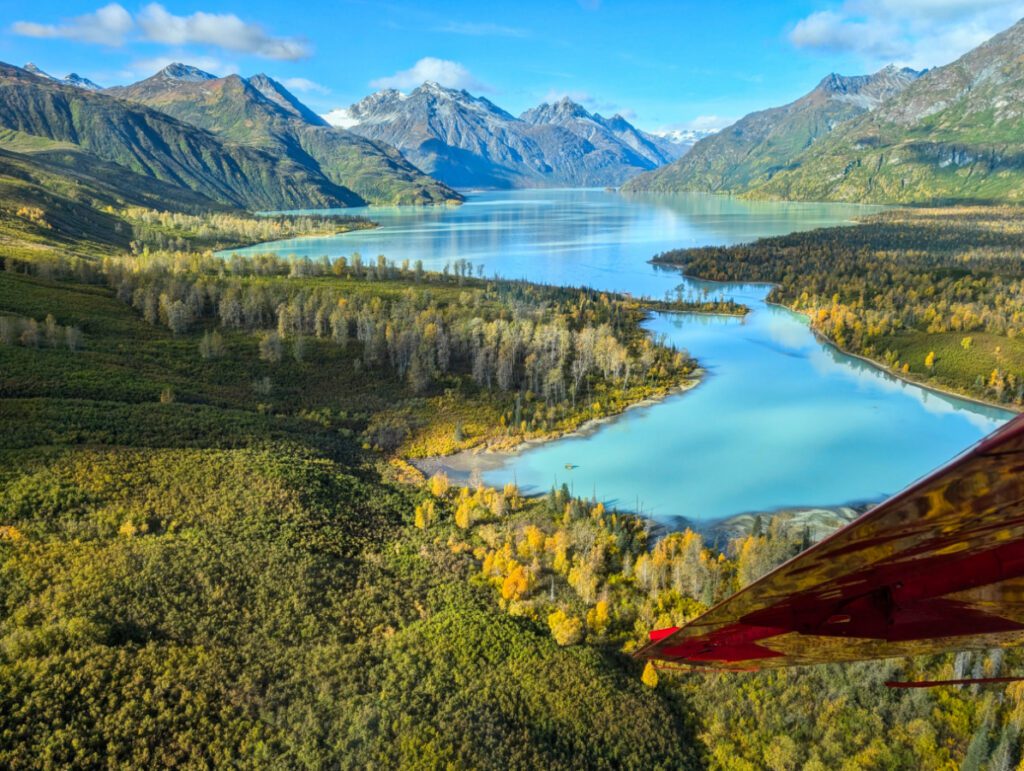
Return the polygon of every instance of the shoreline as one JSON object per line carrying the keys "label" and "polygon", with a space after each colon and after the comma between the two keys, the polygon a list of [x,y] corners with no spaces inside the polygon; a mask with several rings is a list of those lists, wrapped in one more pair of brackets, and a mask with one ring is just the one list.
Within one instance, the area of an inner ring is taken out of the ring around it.
{"label": "shoreline", "polygon": [[[427,458],[400,458],[405,462],[416,468],[427,477],[439,471],[450,471],[457,474],[469,474],[476,470],[487,471],[499,468],[506,459],[515,457],[529,450],[551,442],[574,437],[582,438],[594,433],[603,426],[621,418],[634,409],[654,406],[674,396],[680,396],[696,388],[703,382],[706,371],[698,367],[691,379],[665,390],[664,394],[649,396],[626,405],[620,412],[595,418],[589,418],[574,428],[548,436],[524,439],[509,448],[497,449],[483,444],[447,455],[432,456]],[[480,459],[481,463],[469,464],[469,458]],[[466,459],[461,463],[452,459]]]}
{"label": "shoreline", "polygon": [[[974,396],[955,391],[950,388],[939,386],[921,381],[901,372],[894,371],[884,364],[865,355],[847,350],[839,346],[826,335],[808,325],[809,329],[818,341],[827,344],[840,353],[865,363],[882,373],[906,384],[912,385],[940,396],[952,397],[984,407],[1001,410],[1013,414],[1021,414],[1024,410],[1016,407],[987,401]],[[765,300],[765,303],[808,318],[809,314],[801,311],[797,311],[782,304]]]}
{"label": "shoreline", "polygon": [[[881,373],[940,396],[952,397],[984,407],[996,409],[1015,414],[1024,413],[1024,409],[989,401],[944,387],[924,382],[892,370],[884,364],[865,355],[847,350],[839,346],[826,335],[808,324],[808,328],[818,341],[827,344],[840,353],[859,360],[873,367]],[[676,266],[683,277],[690,280],[724,285],[743,286],[768,286],[774,288],[779,286],[772,282],[741,282],[706,279],[686,273],[681,267]],[[765,305],[776,307],[801,316],[809,319],[809,313],[793,309],[783,304],[769,300],[766,295],[764,301]],[[651,260],[651,264],[671,267],[673,263],[664,263]]]}
{"label": "shoreline", "polygon": [[366,224],[330,232],[305,233],[271,241],[260,241],[219,247],[212,250],[215,257],[220,256],[224,252],[229,252],[241,249],[249,249],[257,246],[274,244],[287,241],[338,236],[358,231],[377,229],[381,227],[380,222],[370,221]]}

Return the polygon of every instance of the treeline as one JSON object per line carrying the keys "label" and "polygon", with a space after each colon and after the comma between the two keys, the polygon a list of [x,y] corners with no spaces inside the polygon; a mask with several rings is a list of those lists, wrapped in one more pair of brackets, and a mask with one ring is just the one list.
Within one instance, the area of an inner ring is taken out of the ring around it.
{"label": "treeline", "polygon": [[115,212],[130,224],[132,229],[131,251],[138,254],[146,250],[179,251],[227,248],[303,236],[328,235],[375,227],[375,223],[366,217],[347,215],[296,215],[288,214],[256,215],[238,212],[215,212],[196,214],[162,211],[140,207],[129,207]]}
{"label": "treeline", "polygon": [[[846,350],[878,359],[900,370],[929,374],[935,359],[925,365],[927,347],[918,355],[918,336],[956,335],[956,343],[970,350],[970,335],[980,333],[1013,340],[1024,334],[1024,226],[1018,208],[1004,207],[893,211],[875,215],[857,226],[826,229],[761,240],[747,245],[676,250],[657,255],[655,262],[680,266],[687,274],[710,280],[770,282],[776,285],[768,299],[809,314],[813,328]],[[1024,365],[1006,349],[996,352],[991,369],[980,375],[947,355],[948,377],[961,387],[989,399],[1020,404],[1024,398]],[[900,350],[901,337],[909,334],[905,352]],[[910,347],[921,360],[908,361]]]}
{"label": "treeline", "polygon": [[[642,325],[650,310],[668,310],[676,306],[594,291],[479,278],[480,269],[461,259],[436,272],[426,271],[420,263],[363,260],[359,253],[338,260],[235,255],[226,260],[193,252],[152,253],[93,261],[65,257],[29,262],[3,258],[4,271],[55,281],[111,287],[114,297],[135,310],[140,318],[195,343],[196,359],[253,368],[243,392],[263,409],[294,412],[298,400],[316,407],[350,402],[353,387],[363,400],[387,400],[390,408],[374,411],[365,427],[367,446],[421,458],[481,445],[509,446],[525,438],[547,436],[575,428],[586,420],[615,414],[638,400],[663,395],[692,377],[696,365],[686,352],[675,350],[647,334]],[[315,393],[296,393],[293,383],[318,369]],[[188,386],[180,382],[173,391],[188,400]]]}
{"label": "treeline", "polygon": [[33,318],[29,318],[0,314],[0,345],[18,345],[30,348],[51,347],[49,348],[65,347],[73,352],[81,347],[83,340],[82,331],[75,326],[58,324],[54,315],[48,313],[41,323]]}
{"label": "treeline", "polygon": [[265,276],[367,278],[379,281],[414,277],[407,266],[399,267],[382,260],[369,269],[356,260],[328,265],[315,261],[255,258],[228,262],[214,274],[200,269],[181,270],[174,264],[155,260],[140,264],[123,261],[106,266],[107,280],[121,300],[134,306],[146,320],[180,335],[203,323],[258,334],[262,359],[276,363],[288,352],[300,360],[307,339],[326,340],[341,346],[358,343],[364,367],[385,370],[406,381],[415,393],[423,393],[450,374],[469,374],[481,388],[541,395],[548,406],[585,397],[596,379],[629,387],[632,380],[690,374],[695,365],[685,354],[651,341],[636,328],[642,309],[609,295],[587,290],[564,290],[515,282],[477,282],[454,297],[440,297],[428,290],[405,285],[396,291],[368,291],[366,286],[349,282],[266,280]]}

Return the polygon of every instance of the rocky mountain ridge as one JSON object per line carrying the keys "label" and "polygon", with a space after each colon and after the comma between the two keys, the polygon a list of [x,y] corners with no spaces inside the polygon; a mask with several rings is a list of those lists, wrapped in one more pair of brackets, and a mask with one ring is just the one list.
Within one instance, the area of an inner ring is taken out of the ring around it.
{"label": "rocky mountain ridge", "polygon": [[333,111],[324,117],[333,124],[397,147],[411,162],[450,185],[457,187],[507,188],[549,186],[615,186],[641,172],[671,161],[686,148],[636,129],[620,114],[607,119],[568,99],[542,104],[516,117],[485,98],[428,81],[407,94],[391,89],[376,92],[347,108]]}

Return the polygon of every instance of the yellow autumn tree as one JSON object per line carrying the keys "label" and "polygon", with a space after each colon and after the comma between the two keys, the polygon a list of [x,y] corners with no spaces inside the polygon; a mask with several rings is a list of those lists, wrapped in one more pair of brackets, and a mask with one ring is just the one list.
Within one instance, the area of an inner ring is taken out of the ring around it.
{"label": "yellow autumn tree", "polygon": [[454,519],[456,526],[462,529],[467,529],[472,525],[474,504],[471,499],[466,498],[459,501],[456,508]]}
{"label": "yellow autumn tree", "polygon": [[561,646],[567,646],[579,642],[582,637],[583,626],[580,619],[567,614],[560,609],[548,615],[548,624],[554,640]]}
{"label": "yellow autumn tree", "polygon": [[587,612],[587,624],[588,628],[597,633],[603,633],[607,628],[609,620],[609,604],[607,600],[599,600],[592,609]]}
{"label": "yellow autumn tree", "polygon": [[431,494],[437,497],[443,497],[447,492],[450,485],[447,475],[442,472],[437,472],[431,477],[429,487]]}
{"label": "yellow autumn tree", "polygon": [[935,360],[935,351],[930,351],[925,358],[925,367],[931,370],[934,366]]}
{"label": "yellow autumn tree", "polygon": [[505,499],[509,509],[516,510],[521,505],[519,489],[515,483],[510,482],[505,484],[503,491],[503,495]]}
{"label": "yellow autumn tree", "polygon": [[642,675],[641,680],[644,685],[650,688],[656,688],[659,679],[657,670],[651,661],[648,661],[645,666]]}
{"label": "yellow autumn tree", "polygon": [[427,500],[416,506],[415,513],[415,519],[414,523],[417,528],[424,529],[430,526],[436,518],[436,507],[433,500]]}
{"label": "yellow autumn tree", "polygon": [[531,556],[542,552],[544,548],[546,537],[543,531],[535,525],[531,524],[526,527],[523,532],[525,546],[526,556]]}
{"label": "yellow autumn tree", "polygon": [[523,566],[517,563],[513,562],[509,573],[503,581],[501,592],[504,600],[519,600],[528,593],[532,583],[531,576]]}

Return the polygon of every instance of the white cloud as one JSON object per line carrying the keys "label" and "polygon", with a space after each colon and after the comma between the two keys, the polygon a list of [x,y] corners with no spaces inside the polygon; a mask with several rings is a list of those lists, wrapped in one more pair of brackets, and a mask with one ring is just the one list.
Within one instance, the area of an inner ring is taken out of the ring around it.
{"label": "white cloud", "polygon": [[918,68],[931,67],[947,63],[1011,25],[1024,15],[1024,3],[1020,0],[846,0],[841,5],[813,13],[797,22],[789,34],[790,41],[797,47],[828,52],[850,53],[859,56],[870,68],[891,62]]}
{"label": "white cloud", "polygon": [[853,51],[879,58],[898,57],[906,46],[906,41],[900,39],[899,32],[893,24],[879,20],[871,22],[856,20],[834,11],[821,11],[813,14],[799,21],[790,34],[790,39],[797,47],[806,48]]}
{"label": "white cloud", "polygon": [[717,131],[735,123],[737,119],[733,117],[725,117],[717,115],[700,115],[682,125],[681,128],[700,131]]}
{"label": "white cloud", "polygon": [[658,135],[691,135],[695,134],[699,136],[719,131],[737,122],[736,118],[710,114],[701,115],[689,120],[661,126],[652,132]]}
{"label": "white cloud", "polygon": [[283,78],[279,79],[282,84],[291,91],[297,91],[303,93],[312,93],[325,94],[330,93],[330,89],[320,84],[308,79],[300,77],[293,77],[289,78]]}
{"label": "white cloud", "polygon": [[124,44],[127,36],[134,30],[134,23],[128,11],[119,4],[111,3],[93,12],[63,21],[59,24],[45,24],[23,21],[15,22],[12,26],[12,31],[19,35],[38,38],[62,38],[116,47]]}
{"label": "white cloud", "polygon": [[449,88],[477,91],[491,91],[490,87],[473,77],[467,68],[458,62],[431,57],[423,57],[410,68],[372,81],[368,84],[374,88],[392,88],[401,90],[415,88],[427,81],[432,81]]}
{"label": "white cloud", "polygon": [[489,36],[519,38],[524,38],[530,36],[529,30],[484,22],[458,22],[452,21],[438,27],[436,31],[469,36]]}
{"label": "white cloud", "polygon": [[136,20],[148,41],[174,45],[199,44],[214,45],[228,50],[247,53],[267,58],[283,60],[296,60],[308,57],[312,53],[309,43],[299,38],[277,37],[269,34],[259,25],[246,22],[233,14],[216,14],[197,12],[187,16],[177,16],[170,13],[161,4],[153,3],[143,8]]}
{"label": "white cloud", "polygon": [[12,25],[11,30],[18,35],[41,38],[63,38],[116,47],[124,45],[129,38],[155,43],[175,46],[190,45],[206,45],[230,51],[279,60],[296,60],[308,57],[312,53],[310,43],[300,38],[273,36],[260,25],[244,21],[234,14],[196,12],[188,16],[176,16],[157,3],[148,4],[134,18],[122,5],[111,3],[94,12],[53,24],[19,21]]}
{"label": "white cloud", "polygon": [[359,124],[359,120],[352,117],[347,108],[337,108],[321,116],[331,125],[347,129],[351,128]]}

